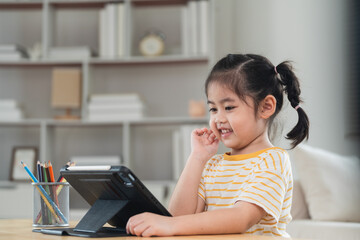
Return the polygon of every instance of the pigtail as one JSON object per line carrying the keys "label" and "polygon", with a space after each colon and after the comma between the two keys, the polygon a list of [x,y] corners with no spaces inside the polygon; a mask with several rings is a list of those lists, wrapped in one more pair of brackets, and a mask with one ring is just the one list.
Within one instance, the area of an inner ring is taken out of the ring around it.
{"label": "pigtail", "polygon": [[284,91],[286,92],[291,105],[298,113],[298,121],[295,127],[287,134],[286,138],[292,140],[292,148],[296,147],[300,143],[305,139],[308,139],[309,135],[309,120],[307,115],[300,105],[301,101],[300,96],[301,91],[300,90],[300,86],[299,81],[293,71],[291,63],[287,61],[281,63],[275,67],[275,72],[280,75],[280,82],[284,87]]}

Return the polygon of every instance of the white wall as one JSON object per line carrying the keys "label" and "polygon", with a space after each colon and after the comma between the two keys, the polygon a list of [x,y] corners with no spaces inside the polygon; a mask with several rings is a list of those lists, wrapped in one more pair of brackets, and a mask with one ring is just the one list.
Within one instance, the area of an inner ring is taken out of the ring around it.
{"label": "white wall", "polygon": [[[348,1],[336,0],[273,0],[269,1],[255,0],[233,0],[224,5],[224,1],[217,1],[217,16],[227,15],[227,19],[218,18],[217,27],[218,33],[227,32],[227,36],[216,34],[216,56],[220,58],[230,51],[240,53],[256,53],[266,56],[276,65],[285,60],[292,60],[298,77],[301,81],[302,95],[304,102],[303,106],[310,119],[310,133],[309,144],[342,154],[359,154],[359,139],[352,139],[347,137],[346,120],[346,86],[348,82],[347,77],[347,52]],[[285,108],[280,120],[284,123],[284,135],[291,129],[297,119],[296,113],[286,101]],[[225,9],[232,12],[224,13]],[[233,16],[231,22],[229,15]],[[285,140],[279,144],[284,145]],[[230,42],[227,38],[233,38]]]}

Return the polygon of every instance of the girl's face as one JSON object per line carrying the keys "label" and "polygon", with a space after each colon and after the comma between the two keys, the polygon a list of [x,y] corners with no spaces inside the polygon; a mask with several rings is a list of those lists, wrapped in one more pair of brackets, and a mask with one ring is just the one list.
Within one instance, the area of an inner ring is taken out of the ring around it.
{"label": "girl's face", "polygon": [[223,142],[225,146],[232,149],[232,154],[234,155],[242,153],[248,147],[258,143],[262,140],[261,136],[263,135],[266,125],[264,121],[260,118],[255,116],[253,100],[250,97],[246,97],[246,103],[237,96],[234,92],[220,84],[215,82],[210,84],[208,88],[208,103],[210,114],[210,127],[219,140]]}

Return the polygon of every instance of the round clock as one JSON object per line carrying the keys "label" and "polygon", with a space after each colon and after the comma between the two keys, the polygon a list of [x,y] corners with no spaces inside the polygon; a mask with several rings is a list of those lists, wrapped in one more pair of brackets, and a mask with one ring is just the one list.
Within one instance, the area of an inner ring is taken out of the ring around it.
{"label": "round clock", "polygon": [[161,34],[152,32],[147,34],[140,40],[139,47],[140,53],[145,56],[158,56],[163,54],[165,46],[164,39],[164,38]]}

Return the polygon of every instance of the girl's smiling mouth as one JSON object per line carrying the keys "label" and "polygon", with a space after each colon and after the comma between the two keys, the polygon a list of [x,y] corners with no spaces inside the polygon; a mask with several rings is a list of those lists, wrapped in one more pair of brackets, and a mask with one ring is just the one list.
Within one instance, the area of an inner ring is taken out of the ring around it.
{"label": "girl's smiling mouth", "polygon": [[228,128],[221,128],[219,129],[218,129],[220,134],[222,138],[225,138],[229,136],[233,133],[233,130]]}

